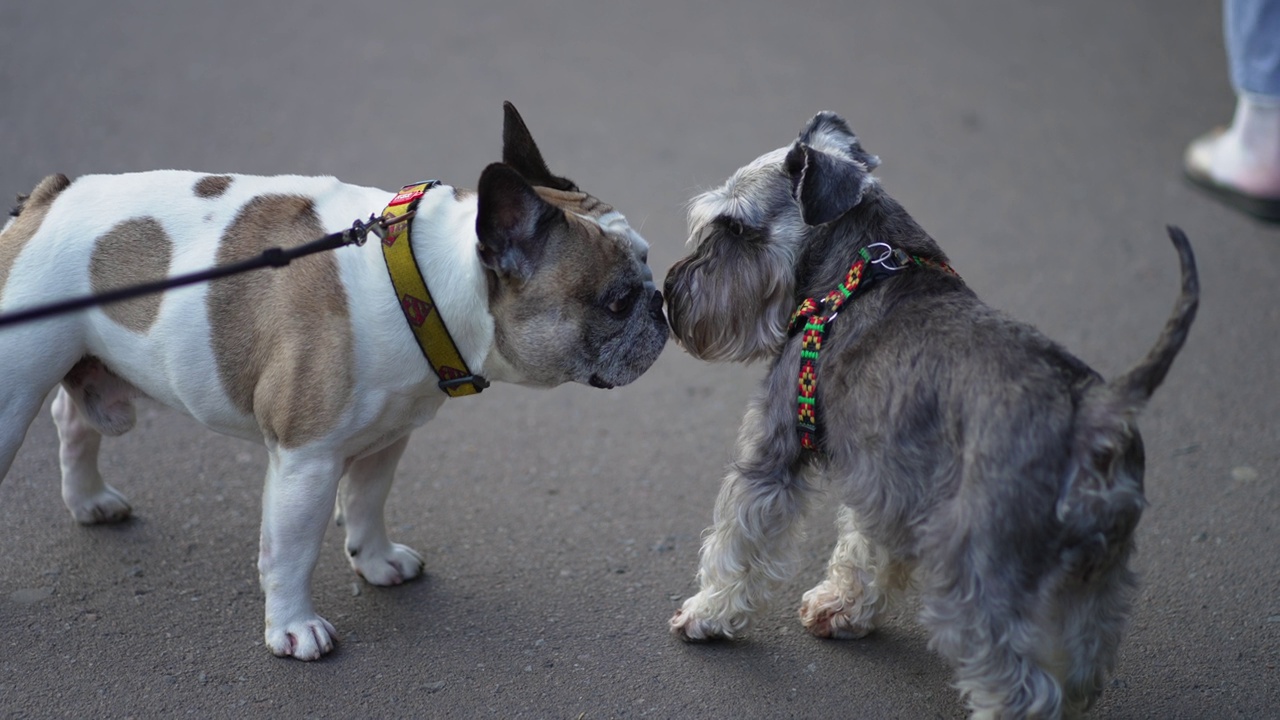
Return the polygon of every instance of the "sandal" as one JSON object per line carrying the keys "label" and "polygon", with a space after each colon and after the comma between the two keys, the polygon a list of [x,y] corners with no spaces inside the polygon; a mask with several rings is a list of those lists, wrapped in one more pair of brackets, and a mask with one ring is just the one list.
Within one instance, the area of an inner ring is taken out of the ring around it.
{"label": "sandal", "polygon": [[1198,154],[1191,151],[1195,146],[1214,140],[1226,130],[1219,128],[1195,141],[1188,150],[1184,164],[1184,173],[1188,181],[1230,207],[1263,221],[1280,223],[1280,197],[1266,197],[1252,195],[1212,177],[1207,167],[1196,161]]}

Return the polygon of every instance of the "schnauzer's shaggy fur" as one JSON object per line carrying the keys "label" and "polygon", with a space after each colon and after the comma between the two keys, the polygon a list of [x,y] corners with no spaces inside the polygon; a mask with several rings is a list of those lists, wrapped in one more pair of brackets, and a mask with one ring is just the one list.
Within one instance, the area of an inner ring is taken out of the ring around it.
{"label": "schnauzer's shaggy fur", "polygon": [[828,577],[804,595],[799,613],[806,628],[818,637],[859,638],[873,630],[893,601],[909,584],[919,589],[932,646],[955,666],[958,687],[977,717],[1057,717],[1082,713],[1096,700],[1112,667],[1137,583],[1127,565],[1142,508],[1143,447],[1134,418],[1165,376],[1188,331],[1198,305],[1198,282],[1191,250],[1182,232],[1169,228],[1182,266],[1182,294],[1158,342],[1142,362],[1110,383],[1044,335],[985,306],[960,279],[927,264],[879,280],[844,305],[822,344],[816,402],[822,429],[819,452],[803,451],[795,428],[800,337],[788,335],[788,320],[802,298],[823,296],[841,282],[860,248],[879,241],[935,262],[947,262],[941,250],[869,173],[878,165],[838,115],[816,115],[793,145],[765,155],[735,173],[725,185],[695,198],[689,211],[692,253],[672,267],[665,284],[671,325],[680,343],[694,356],[718,362],[771,358],[772,366],[743,421],[735,460],[722,487],[700,557],[699,590],[670,622],[673,632],[685,639],[736,638],[794,572],[801,516],[825,483],[840,502],[840,537],[830,560]]}

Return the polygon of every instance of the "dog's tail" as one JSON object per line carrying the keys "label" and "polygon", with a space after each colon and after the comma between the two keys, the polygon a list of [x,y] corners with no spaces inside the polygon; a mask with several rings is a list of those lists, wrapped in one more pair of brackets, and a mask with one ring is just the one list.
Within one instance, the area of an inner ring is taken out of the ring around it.
{"label": "dog's tail", "polygon": [[1085,578],[1101,565],[1109,565],[1127,546],[1125,540],[1133,531],[1145,502],[1142,493],[1144,458],[1142,440],[1133,421],[1165,377],[1183,345],[1198,309],[1199,285],[1194,255],[1186,235],[1179,228],[1170,226],[1167,231],[1178,253],[1181,267],[1181,291],[1172,313],[1156,343],[1141,362],[1105,385],[1099,384],[1087,390],[1078,408],[1071,464],[1056,511],[1067,532],[1067,553],[1077,571]]}
{"label": "dog's tail", "polygon": [[1174,309],[1155,345],[1141,362],[1109,383],[1109,387],[1121,404],[1135,411],[1140,409],[1163,381],[1176,355],[1182,348],[1197,312],[1199,300],[1199,284],[1194,255],[1189,242],[1182,230],[1174,226],[1168,226],[1168,233],[1178,253],[1181,266],[1181,292]]}

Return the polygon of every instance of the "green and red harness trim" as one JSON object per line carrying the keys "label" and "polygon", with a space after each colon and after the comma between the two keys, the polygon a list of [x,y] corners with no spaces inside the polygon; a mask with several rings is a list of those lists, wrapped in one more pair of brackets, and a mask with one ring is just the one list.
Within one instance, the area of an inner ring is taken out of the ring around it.
{"label": "green and red harness trim", "polygon": [[[864,289],[876,278],[892,275],[912,267],[930,266],[957,275],[947,264],[907,253],[884,243],[875,243],[860,249],[843,282],[820,299],[807,297],[791,316],[789,330],[793,333],[802,328],[801,357],[798,379],[797,426],[802,448],[811,451],[818,451],[819,425],[816,404],[818,362],[825,332],[843,305],[860,289]],[[873,257],[870,247],[883,251],[879,257]]]}

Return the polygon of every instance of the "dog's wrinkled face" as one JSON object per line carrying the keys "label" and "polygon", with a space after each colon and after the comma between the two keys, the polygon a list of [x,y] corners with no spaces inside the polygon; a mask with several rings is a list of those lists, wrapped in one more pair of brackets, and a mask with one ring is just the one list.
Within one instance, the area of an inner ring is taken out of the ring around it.
{"label": "dog's wrinkled face", "polygon": [[787,323],[796,306],[796,268],[815,229],[856,205],[867,185],[874,182],[869,173],[880,161],[862,150],[855,135],[841,118],[831,113],[818,113],[793,144],[763,155],[734,173],[722,186],[699,195],[689,205],[690,254],[674,264],[664,282],[671,325],[678,342],[697,358],[712,361],[748,361],[775,354],[787,336]]}
{"label": "dog's wrinkled face", "polygon": [[495,319],[495,348],[529,384],[544,387],[572,381],[607,388],[631,383],[653,364],[665,344],[669,332],[662,310],[662,299],[647,265],[648,245],[617,210],[579,189],[572,181],[550,174],[519,115],[508,104],[504,138],[504,161],[485,168],[479,183],[477,230],[481,262],[491,270],[490,311]]}

